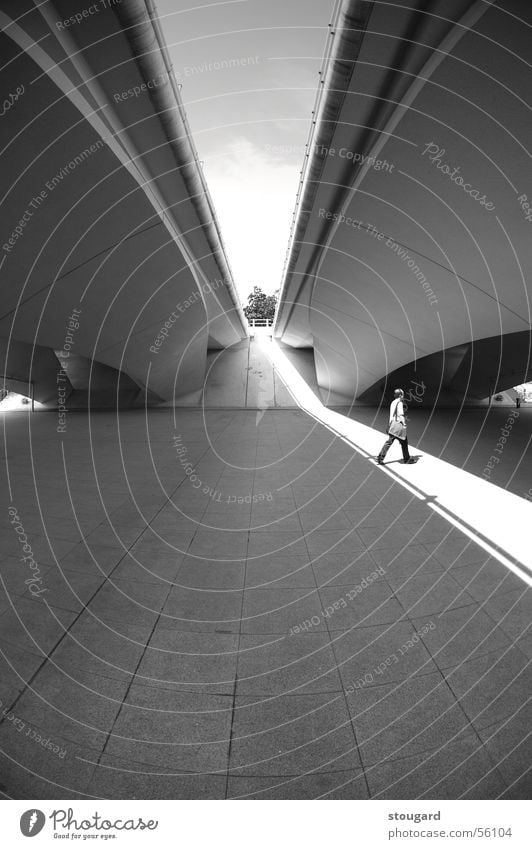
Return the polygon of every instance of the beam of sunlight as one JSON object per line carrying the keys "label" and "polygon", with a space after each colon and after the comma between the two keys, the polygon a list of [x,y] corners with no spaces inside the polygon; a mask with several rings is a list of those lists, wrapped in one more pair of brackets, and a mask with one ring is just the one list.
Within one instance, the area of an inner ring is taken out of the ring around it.
{"label": "beam of sunlight", "polygon": [[[436,512],[532,587],[532,561],[529,536],[525,531],[532,519],[532,508],[528,501],[429,454],[416,449],[413,455],[420,459],[416,464],[398,466],[392,470],[389,466],[378,468],[426,504],[428,508]],[[270,358],[274,368],[299,407],[338,436],[372,463],[385,439],[384,434],[325,407],[294,367],[276,341],[263,339],[262,345]],[[445,539],[440,545],[445,548]]]}

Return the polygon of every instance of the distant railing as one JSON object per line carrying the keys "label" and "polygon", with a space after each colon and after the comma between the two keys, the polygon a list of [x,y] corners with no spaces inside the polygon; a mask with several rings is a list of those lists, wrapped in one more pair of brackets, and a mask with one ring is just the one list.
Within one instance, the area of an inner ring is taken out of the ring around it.
{"label": "distant railing", "polygon": [[249,327],[272,327],[274,322],[274,318],[265,319],[264,317],[259,319],[248,319],[248,323]]}

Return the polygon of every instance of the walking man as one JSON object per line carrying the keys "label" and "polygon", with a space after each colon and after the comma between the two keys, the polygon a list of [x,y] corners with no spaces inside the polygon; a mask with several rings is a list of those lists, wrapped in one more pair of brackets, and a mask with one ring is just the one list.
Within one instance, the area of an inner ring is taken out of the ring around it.
{"label": "walking man", "polygon": [[388,431],[388,439],[384,444],[377,458],[378,465],[384,465],[384,459],[388,451],[396,438],[401,444],[404,463],[412,464],[416,462],[414,458],[410,457],[406,429],[404,394],[403,389],[396,389],[394,392],[394,399],[390,406],[390,415]]}

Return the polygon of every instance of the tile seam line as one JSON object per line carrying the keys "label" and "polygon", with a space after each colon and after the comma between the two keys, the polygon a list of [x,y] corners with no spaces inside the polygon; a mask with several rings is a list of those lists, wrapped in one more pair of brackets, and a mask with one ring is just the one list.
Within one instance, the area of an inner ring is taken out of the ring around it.
{"label": "tile seam line", "polygon": [[[224,799],[228,800],[230,777],[230,769],[233,740],[234,736],[233,731],[237,708],[237,699],[240,650],[245,597],[245,589],[247,581],[247,569],[252,516],[252,511],[250,506],[249,513],[248,531],[246,542],[246,552],[244,564],[244,578],[241,599],[239,625],[237,635],[237,640],[235,670],[235,675],[232,696],[231,714],[229,728],[227,754],[227,767],[225,779]],[[255,493],[257,458],[259,441],[257,437],[255,448],[255,462],[253,472],[252,492]],[[248,367],[250,357],[251,341],[249,338],[248,343]],[[249,381],[249,367],[247,372],[246,393],[246,402],[247,400],[247,392]],[[256,428],[258,431],[258,425],[256,422]]]}

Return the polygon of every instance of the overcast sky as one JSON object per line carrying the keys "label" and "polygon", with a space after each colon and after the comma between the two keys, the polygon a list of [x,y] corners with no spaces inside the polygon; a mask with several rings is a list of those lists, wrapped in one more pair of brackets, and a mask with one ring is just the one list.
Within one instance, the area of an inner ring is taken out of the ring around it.
{"label": "overcast sky", "polygon": [[280,286],[291,222],[326,38],[335,0],[223,0],[207,3],[196,0],[155,0],[177,78],[182,85],[182,94],[193,135],[217,212],[235,280],[243,301],[254,284],[270,293]]}

